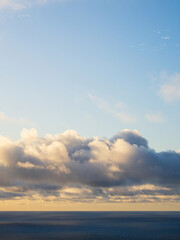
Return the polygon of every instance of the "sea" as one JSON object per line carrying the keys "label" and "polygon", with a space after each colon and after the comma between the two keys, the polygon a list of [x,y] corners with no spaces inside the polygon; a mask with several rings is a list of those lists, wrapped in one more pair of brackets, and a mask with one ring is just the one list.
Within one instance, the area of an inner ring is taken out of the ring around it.
{"label": "sea", "polygon": [[157,240],[180,240],[180,212],[0,212],[0,240],[55,240],[59,239],[64,240],[132,240]]}

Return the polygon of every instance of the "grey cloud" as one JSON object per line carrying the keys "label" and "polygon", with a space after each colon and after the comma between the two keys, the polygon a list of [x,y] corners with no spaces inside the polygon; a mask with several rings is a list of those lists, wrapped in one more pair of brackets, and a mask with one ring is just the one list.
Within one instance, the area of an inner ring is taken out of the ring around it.
{"label": "grey cloud", "polygon": [[20,193],[8,192],[0,191],[0,200],[4,199],[4,200],[8,199],[12,199],[16,197],[23,197],[24,195]]}
{"label": "grey cloud", "polygon": [[138,133],[135,129],[134,131],[127,130],[122,131],[124,132],[120,132],[114,136],[114,137],[109,140],[113,142],[114,142],[118,139],[122,139],[131,144],[131,145],[136,144],[137,146],[141,146],[148,147],[148,143],[146,139],[139,134]]}

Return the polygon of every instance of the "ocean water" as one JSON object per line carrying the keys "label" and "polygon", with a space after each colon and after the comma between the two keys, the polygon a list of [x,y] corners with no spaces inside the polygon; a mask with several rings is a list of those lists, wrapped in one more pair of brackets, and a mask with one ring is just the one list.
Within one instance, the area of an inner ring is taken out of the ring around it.
{"label": "ocean water", "polygon": [[134,240],[143,240],[150,239],[154,240],[158,239],[163,240],[180,240],[180,212],[0,212],[0,240],[35,240],[48,239],[53,240],[57,239],[66,240],[110,240],[127,240],[125,239]]}

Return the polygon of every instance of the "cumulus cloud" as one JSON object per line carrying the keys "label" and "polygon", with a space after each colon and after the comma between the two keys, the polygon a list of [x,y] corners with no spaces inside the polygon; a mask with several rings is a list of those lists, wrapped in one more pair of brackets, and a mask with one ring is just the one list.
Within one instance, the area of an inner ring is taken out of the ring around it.
{"label": "cumulus cloud", "polygon": [[44,4],[50,2],[55,2],[55,1],[59,2],[64,0],[0,0],[0,9],[5,9],[20,10],[30,7],[34,5],[39,5]]}
{"label": "cumulus cloud", "polygon": [[161,85],[159,92],[159,94],[166,102],[170,102],[180,100],[180,74],[178,73],[176,73],[172,75],[167,75],[163,76],[163,78],[165,81],[165,83]]}
{"label": "cumulus cloud", "polygon": [[173,151],[157,152],[149,147],[147,140],[136,131],[125,130],[117,134],[110,139],[106,139],[97,137],[91,138],[86,138],[81,136],[75,131],[69,130],[61,134],[54,135],[48,134],[44,137],[39,137],[35,129],[28,130],[23,128],[20,140],[14,142],[10,139],[0,136],[0,199],[20,198],[36,196],[40,196],[45,199],[52,199],[76,201],[103,201],[116,202],[121,201],[125,202],[134,201],[144,202],[149,201],[165,201],[170,199],[178,201],[180,193],[180,153]]}

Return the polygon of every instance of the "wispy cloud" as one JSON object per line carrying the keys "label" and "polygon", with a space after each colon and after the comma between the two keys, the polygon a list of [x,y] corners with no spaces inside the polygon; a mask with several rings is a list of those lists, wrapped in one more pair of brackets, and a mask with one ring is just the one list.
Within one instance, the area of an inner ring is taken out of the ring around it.
{"label": "wispy cloud", "polygon": [[21,0],[1,0],[0,3],[0,9],[4,9],[9,8],[15,10],[20,10],[24,8],[25,8],[26,4],[25,1]]}
{"label": "wispy cloud", "polygon": [[158,34],[160,38],[164,40],[169,40],[170,38],[170,36],[168,34],[169,30],[167,29],[161,31],[159,30],[153,30],[153,32],[157,34],[157,36]]}
{"label": "wispy cloud", "polygon": [[170,37],[168,36],[162,36],[161,39],[166,40],[170,40]]}
{"label": "wispy cloud", "polygon": [[168,40],[172,39],[171,38],[169,34],[169,30],[167,29],[161,31],[157,30],[153,30],[154,33],[158,35],[157,36],[160,41],[158,41],[156,47],[155,46],[154,51],[158,51],[163,50],[167,47],[168,47],[167,42],[168,44]]}
{"label": "wispy cloud", "polygon": [[70,130],[54,136],[49,134],[44,137],[39,137],[35,129],[30,130],[24,129],[21,134],[22,138],[15,142],[0,135],[0,199],[21,198],[37,198],[49,201],[50,198],[60,201],[80,201],[123,202],[161,202],[162,200],[168,202],[169,200],[180,201],[180,156],[179,152],[169,151],[157,152],[149,147],[146,139],[135,130],[125,130],[118,133],[110,139],[103,139],[98,137],[90,138],[86,138],[79,135],[76,131]]}
{"label": "wispy cloud", "polygon": [[153,32],[159,35],[160,33],[161,35],[161,31],[157,30],[153,30]]}
{"label": "wispy cloud", "polygon": [[31,122],[23,118],[17,119],[7,116],[4,112],[0,112],[0,121],[2,121],[10,124],[23,125],[32,126],[35,125]]}
{"label": "wispy cloud", "polygon": [[50,2],[61,2],[66,0],[0,0],[0,9],[5,9],[20,10],[25,9],[34,5],[40,5]]}
{"label": "wispy cloud", "polygon": [[20,14],[19,13],[18,18],[29,18],[31,16],[28,14]]}
{"label": "wispy cloud", "polygon": [[89,93],[88,96],[96,105],[98,108],[113,116],[114,116],[122,121],[126,123],[130,123],[134,121],[135,119],[131,116],[128,114],[123,112],[122,109],[120,112],[118,108],[124,108],[125,106],[125,104],[121,102],[119,102],[113,106],[108,103],[108,102],[103,99],[93,95]]}
{"label": "wispy cloud", "polygon": [[167,74],[162,76],[162,78],[164,81],[164,82],[161,86],[159,91],[159,95],[167,102],[170,102],[180,100],[180,74],[178,73],[176,73],[172,75],[167,75]]}
{"label": "wispy cloud", "polygon": [[149,113],[145,115],[145,117],[147,120],[148,121],[152,123],[161,123],[165,121],[163,117],[159,114],[149,114]]}

